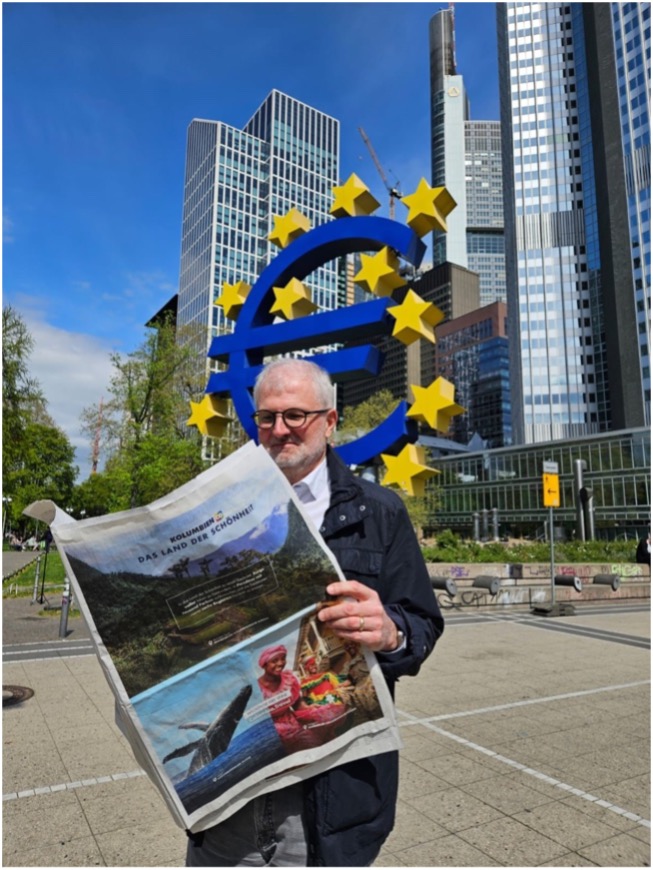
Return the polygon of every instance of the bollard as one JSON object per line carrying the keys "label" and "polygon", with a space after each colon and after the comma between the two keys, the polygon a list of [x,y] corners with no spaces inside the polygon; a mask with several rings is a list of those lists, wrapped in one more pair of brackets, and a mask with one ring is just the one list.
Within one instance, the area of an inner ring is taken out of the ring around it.
{"label": "bollard", "polygon": [[448,595],[452,598],[456,596],[457,592],[457,587],[454,581],[451,578],[435,577],[431,579],[432,588],[445,590]]}
{"label": "bollard", "polygon": [[501,581],[499,578],[487,575],[479,575],[473,578],[472,586],[474,587],[487,589],[490,593],[491,596],[495,596],[498,592],[501,585]]}
{"label": "bollard", "polygon": [[593,581],[594,584],[607,585],[611,586],[613,592],[618,591],[621,581],[620,576],[616,574],[599,574],[594,576]]}
{"label": "bollard", "polygon": [[34,586],[31,604],[36,603],[38,596],[39,575],[40,571],[40,566],[41,556],[39,555],[36,561],[36,568],[34,582]]}
{"label": "bollard", "polygon": [[580,578],[575,575],[555,575],[555,585],[573,587],[576,592],[582,592],[582,584]]}
{"label": "bollard", "polygon": [[59,639],[65,639],[67,635],[67,627],[70,602],[70,582],[68,577],[66,574],[65,581],[64,590],[62,598],[62,603],[60,619],[59,634]]}

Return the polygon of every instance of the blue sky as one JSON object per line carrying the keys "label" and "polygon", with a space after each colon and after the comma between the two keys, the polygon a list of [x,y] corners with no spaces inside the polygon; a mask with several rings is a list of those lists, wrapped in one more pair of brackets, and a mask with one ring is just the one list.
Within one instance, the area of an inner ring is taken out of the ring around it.
{"label": "blue sky", "polygon": [[[177,290],[186,128],[193,118],[217,119],[241,128],[274,87],[337,118],[341,124],[341,178],[357,172],[386,207],[387,195],[358,129],[363,126],[391,180],[412,193],[422,175],[430,181],[428,22],[446,3],[25,3],[3,2],[3,304],[12,304],[24,317],[37,343],[30,368],[45,390],[51,414],[75,444],[82,479],[88,474],[88,446],[79,432],[79,411],[107,394],[110,351],[130,352],[144,339],[144,323]],[[455,3],[458,72],[464,75],[474,119],[499,119],[494,3]]]}

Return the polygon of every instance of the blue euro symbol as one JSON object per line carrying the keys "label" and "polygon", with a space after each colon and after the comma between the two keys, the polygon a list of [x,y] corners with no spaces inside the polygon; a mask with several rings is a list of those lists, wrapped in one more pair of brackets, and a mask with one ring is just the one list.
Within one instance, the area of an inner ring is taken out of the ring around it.
{"label": "blue euro symbol", "polygon": [[[212,359],[228,363],[228,370],[211,374],[206,389],[207,393],[230,397],[244,430],[257,442],[258,431],[251,417],[255,410],[251,390],[266,356],[392,334],[394,320],[386,308],[396,303],[390,298],[378,298],[352,306],[274,324],[270,310],[275,301],[273,287],[285,286],[292,278],[301,280],[329,260],[351,253],[381,249],[386,245],[414,266],[419,266],[426,246],[411,228],[389,219],[377,217],[344,217],[317,227],[296,239],[268,265],[252,288],[241,310],[233,334],[214,337],[208,355]],[[406,419],[407,403],[403,400],[383,423],[366,435],[336,449],[346,464],[364,464],[382,452],[389,452],[407,442],[417,440],[416,422]],[[327,370],[336,383],[360,377],[379,374],[383,360],[377,348],[369,343],[306,357]]]}

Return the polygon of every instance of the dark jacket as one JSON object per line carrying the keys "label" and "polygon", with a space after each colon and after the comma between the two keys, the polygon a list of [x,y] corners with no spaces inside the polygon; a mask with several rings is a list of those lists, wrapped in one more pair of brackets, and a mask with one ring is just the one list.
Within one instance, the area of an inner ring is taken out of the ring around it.
{"label": "dark jacket", "polygon": [[[336,454],[329,450],[327,459],[331,486],[331,501],[320,531],[341,567],[346,579],[358,580],[377,591],[389,615],[406,636],[408,646],[400,655],[376,654],[392,694],[397,678],[406,675],[415,675],[442,633],[444,625],[413,528],[401,499],[391,491],[354,476]],[[309,866],[366,866],[374,860],[394,824],[398,782],[398,752],[390,752],[347,763],[305,781],[306,819],[309,835]]]}

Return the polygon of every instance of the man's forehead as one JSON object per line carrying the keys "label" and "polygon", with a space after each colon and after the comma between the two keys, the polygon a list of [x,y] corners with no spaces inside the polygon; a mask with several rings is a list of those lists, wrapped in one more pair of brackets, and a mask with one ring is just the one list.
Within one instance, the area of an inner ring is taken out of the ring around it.
{"label": "man's forehead", "polygon": [[310,379],[300,377],[286,373],[286,376],[281,375],[264,381],[261,385],[259,391],[259,399],[277,397],[291,394],[311,399],[315,397],[317,391],[315,386]]}

